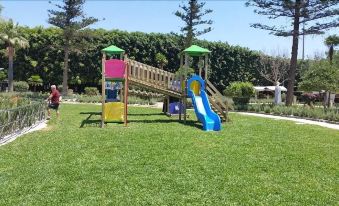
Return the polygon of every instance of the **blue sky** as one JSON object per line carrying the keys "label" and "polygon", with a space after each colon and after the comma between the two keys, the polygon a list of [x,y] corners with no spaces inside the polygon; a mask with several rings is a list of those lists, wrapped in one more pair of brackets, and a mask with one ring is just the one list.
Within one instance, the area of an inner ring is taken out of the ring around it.
{"label": "blue sky", "polygon": [[[237,45],[249,48],[253,50],[259,50],[269,54],[277,54],[277,53],[289,55],[291,48],[291,38],[277,37],[270,35],[266,31],[255,29],[250,27],[251,23],[261,22],[273,25],[288,25],[287,19],[280,19],[276,21],[272,21],[253,13],[253,8],[248,8],[244,6],[245,1],[237,0],[231,1],[207,1],[205,8],[213,9],[213,13],[205,17],[214,20],[213,31],[198,38],[213,41],[218,41],[227,42],[232,45]],[[180,27],[182,23],[178,17],[173,14],[178,8],[182,1],[112,1],[87,0],[85,7],[85,11],[88,15],[96,17],[100,19],[106,18],[92,26],[94,28],[117,29],[129,31],[156,32],[167,33],[172,32],[180,32]],[[46,27],[49,26],[47,22],[48,14],[47,10],[55,8],[54,6],[43,0],[37,1],[23,0],[19,1],[15,0],[0,0],[0,3],[5,7],[2,14],[5,18],[10,18],[22,25],[33,26],[42,25]],[[322,54],[328,49],[323,45],[324,38],[330,34],[339,33],[339,28],[328,31],[325,35],[313,36],[306,36],[305,53],[307,57],[312,57],[316,54]],[[301,57],[301,46],[298,53]],[[53,3],[60,3],[57,0]]]}

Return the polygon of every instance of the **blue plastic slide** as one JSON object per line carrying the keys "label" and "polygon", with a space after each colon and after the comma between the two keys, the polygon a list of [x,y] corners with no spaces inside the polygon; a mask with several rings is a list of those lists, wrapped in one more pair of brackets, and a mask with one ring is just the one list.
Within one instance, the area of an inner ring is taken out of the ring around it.
{"label": "blue plastic slide", "polygon": [[[205,85],[204,81],[200,76],[194,75],[193,77],[188,80],[187,85],[188,96],[192,99],[192,101],[196,115],[198,119],[203,125],[203,130],[208,131],[220,131],[221,129],[221,121],[219,116],[211,109],[210,104],[208,98],[208,96],[205,91]],[[196,89],[192,89],[192,83],[194,84],[199,83],[200,88],[198,90]]]}

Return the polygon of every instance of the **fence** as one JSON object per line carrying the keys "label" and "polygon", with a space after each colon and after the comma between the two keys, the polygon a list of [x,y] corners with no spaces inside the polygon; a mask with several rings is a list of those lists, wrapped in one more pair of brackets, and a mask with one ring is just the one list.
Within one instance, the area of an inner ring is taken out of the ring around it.
{"label": "fence", "polygon": [[46,115],[46,103],[42,102],[35,102],[28,105],[6,110],[0,110],[0,142],[2,141],[13,134],[21,132],[24,129],[32,126],[39,121],[41,121],[45,119]]}

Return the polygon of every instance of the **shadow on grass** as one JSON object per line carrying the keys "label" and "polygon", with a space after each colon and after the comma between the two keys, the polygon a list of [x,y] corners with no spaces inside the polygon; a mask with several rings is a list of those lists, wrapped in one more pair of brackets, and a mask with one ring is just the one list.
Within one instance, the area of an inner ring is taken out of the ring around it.
{"label": "shadow on grass", "polygon": [[[128,119],[128,123],[143,123],[147,124],[164,123],[164,124],[171,123],[178,123],[182,124],[186,126],[194,127],[200,129],[202,129],[202,125],[199,124],[195,121],[191,120],[187,120],[186,123],[177,119],[172,119],[168,118],[170,119],[155,119],[151,120],[143,119]],[[85,126],[100,127],[101,125],[101,119],[91,119],[94,116],[101,116],[101,112],[82,112],[79,114],[84,114],[89,115],[86,119],[81,122],[80,128],[84,128]],[[128,114],[128,116],[163,116],[166,114],[162,113],[161,113],[139,114],[135,113],[133,114]],[[110,123],[119,123],[123,124],[120,122],[107,122]]]}
{"label": "shadow on grass", "polygon": [[142,114],[134,113],[130,114],[129,112],[128,116],[163,116],[166,114],[162,113],[154,113]]}
{"label": "shadow on grass", "polygon": [[84,120],[82,122],[80,126],[80,128],[82,128],[86,125],[96,127],[100,127],[101,125],[101,119],[91,119],[93,115],[100,116],[101,116],[101,112],[80,112],[80,114],[84,114],[88,115],[89,113],[89,116]]}
{"label": "shadow on grass", "polygon": [[165,124],[170,123],[178,123],[182,124],[186,126],[194,127],[200,129],[202,129],[202,125],[198,124],[198,122],[191,120],[187,120],[185,124],[184,122],[176,119],[164,119],[146,120],[141,119],[137,120],[128,120],[129,123],[144,123],[148,124],[163,123]]}

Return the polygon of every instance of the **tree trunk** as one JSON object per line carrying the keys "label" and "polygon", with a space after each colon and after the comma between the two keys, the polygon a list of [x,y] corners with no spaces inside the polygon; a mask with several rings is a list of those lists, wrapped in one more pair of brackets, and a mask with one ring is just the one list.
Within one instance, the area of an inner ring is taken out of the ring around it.
{"label": "tree trunk", "polygon": [[9,62],[8,75],[8,90],[9,92],[13,92],[13,64],[14,52],[14,48],[11,46],[9,46],[8,49]]}
{"label": "tree trunk", "polygon": [[193,37],[193,33],[190,29],[187,34],[186,40],[186,44],[185,48],[187,48],[191,46],[192,44]]}
{"label": "tree trunk", "polygon": [[294,90],[296,71],[297,66],[298,50],[299,35],[300,13],[300,0],[296,0],[295,13],[294,20],[293,25],[294,23],[293,36],[292,50],[291,54],[290,67],[288,77],[289,78],[288,83],[286,99],[286,106],[291,106],[293,102]]}
{"label": "tree trunk", "polygon": [[333,61],[334,49],[333,45],[330,46],[328,57],[329,55],[329,61],[331,65]]}
{"label": "tree trunk", "polygon": [[190,1],[190,7],[189,22],[187,34],[186,39],[186,48],[190,47],[192,44],[194,34],[193,33],[193,14],[194,10],[193,12],[194,2],[192,1]]}
{"label": "tree trunk", "polygon": [[69,53],[69,47],[70,46],[66,45],[64,47],[64,60],[63,77],[63,81],[62,85],[63,85],[62,93],[65,97],[68,93],[68,69]]}

